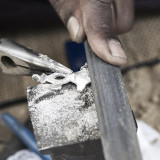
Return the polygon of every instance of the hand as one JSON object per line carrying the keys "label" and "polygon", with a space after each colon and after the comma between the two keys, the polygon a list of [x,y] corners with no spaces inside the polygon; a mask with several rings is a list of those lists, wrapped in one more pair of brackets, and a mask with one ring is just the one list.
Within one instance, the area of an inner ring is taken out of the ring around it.
{"label": "hand", "polygon": [[67,27],[70,33],[72,40],[77,42],[81,42],[87,38],[93,51],[101,58],[105,61],[114,65],[120,66],[125,64],[127,62],[127,58],[123,49],[116,35],[117,34],[122,33],[128,30],[131,26],[133,21],[134,15],[134,5],[133,0],[49,0],[62,20]]}

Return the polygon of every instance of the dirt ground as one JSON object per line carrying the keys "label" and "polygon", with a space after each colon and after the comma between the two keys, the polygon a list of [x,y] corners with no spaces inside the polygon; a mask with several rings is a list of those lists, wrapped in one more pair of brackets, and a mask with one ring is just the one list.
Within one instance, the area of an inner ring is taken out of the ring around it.
{"label": "dirt ground", "polygon": [[[144,121],[153,127],[160,132],[160,70],[160,64],[156,64],[152,66],[142,66],[137,69],[133,69],[128,72],[124,75],[124,79],[126,87],[127,92],[130,100],[131,105],[134,111],[136,118]],[[135,23],[131,31],[119,37],[127,54],[128,58],[128,64],[124,68],[132,65],[146,61],[150,61],[153,59],[160,58],[160,26],[160,15],[141,16],[136,17]],[[64,42],[70,39],[67,31],[62,26],[58,29],[53,26],[40,29],[27,30],[23,30],[14,32],[4,32],[3,36],[29,47],[37,51],[48,55],[55,60],[67,66],[68,64],[66,59],[64,46]],[[5,75],[0,72],[0,103],[5,101],[22,97],[26,95],[25,91],[27,86],[33,85],[33,83],[30,77],[20,77]],[[25,122],[29,116],[28,112],[27,105],[19,105],[4,109],[0,109],[0,113],[6,111],[13,114],[16,117],[22,122]],[[12,134],[6,126],[0,120],[0,141],[3,141],[7,142],[12,136]],[[0,143],[0,151],[5,147],[5,143]]]}

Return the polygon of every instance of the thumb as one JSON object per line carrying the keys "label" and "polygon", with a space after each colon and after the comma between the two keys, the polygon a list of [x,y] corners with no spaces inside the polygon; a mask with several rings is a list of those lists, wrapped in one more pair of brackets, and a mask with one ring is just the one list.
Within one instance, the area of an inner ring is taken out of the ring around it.
{"label": "thumb", "polygon": [[120,66],[125,64],[127,62],[127,58],[123,49],[116,36],[114,32],[113,25],[113,18],[112,16],[113,12],[112,8],[113,9],[111,0],[83,0],[81,2],[82,16],[83,26],[89,42],[93,51],[101,58],[105,61],[114,65]]}

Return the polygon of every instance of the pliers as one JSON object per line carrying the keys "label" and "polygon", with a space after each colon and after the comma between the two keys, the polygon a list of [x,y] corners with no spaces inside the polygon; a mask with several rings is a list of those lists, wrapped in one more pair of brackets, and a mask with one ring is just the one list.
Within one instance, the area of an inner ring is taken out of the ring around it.
{"label": "pliers", "polygon": [[3,72],[8,74],[19,75],[23,75],[30,76],[34,74],[43,74],[41,73],[49,74],[57,72],[57,73],[70,74],[73,72],[72,70],[55,61],[51,59],[45,55],[38,53],[30,49],[11,41],[5,38],[1,38],[0,41],[0,66]]}

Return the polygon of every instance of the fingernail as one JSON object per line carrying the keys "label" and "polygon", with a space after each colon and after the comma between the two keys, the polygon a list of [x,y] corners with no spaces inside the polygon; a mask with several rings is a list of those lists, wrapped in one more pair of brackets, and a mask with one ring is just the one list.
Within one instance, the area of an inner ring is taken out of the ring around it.
{"label": "fingernail", "polygon": [[114,57],[118,57],[123,59],[127,61],[127,57],[120,43],[121,42],[119,42],[115,40],[110,40],[108,43],[110,51],[111,51],[111,55]]}
{"label": "fingernail", "polygon": [[67,27],[70,33],[72,39],[74,42],[77,38],[79,29],[79,23],[77,19],[78,18],[76,18],[73,16],[71,17],[70,18],[68,21]]}

